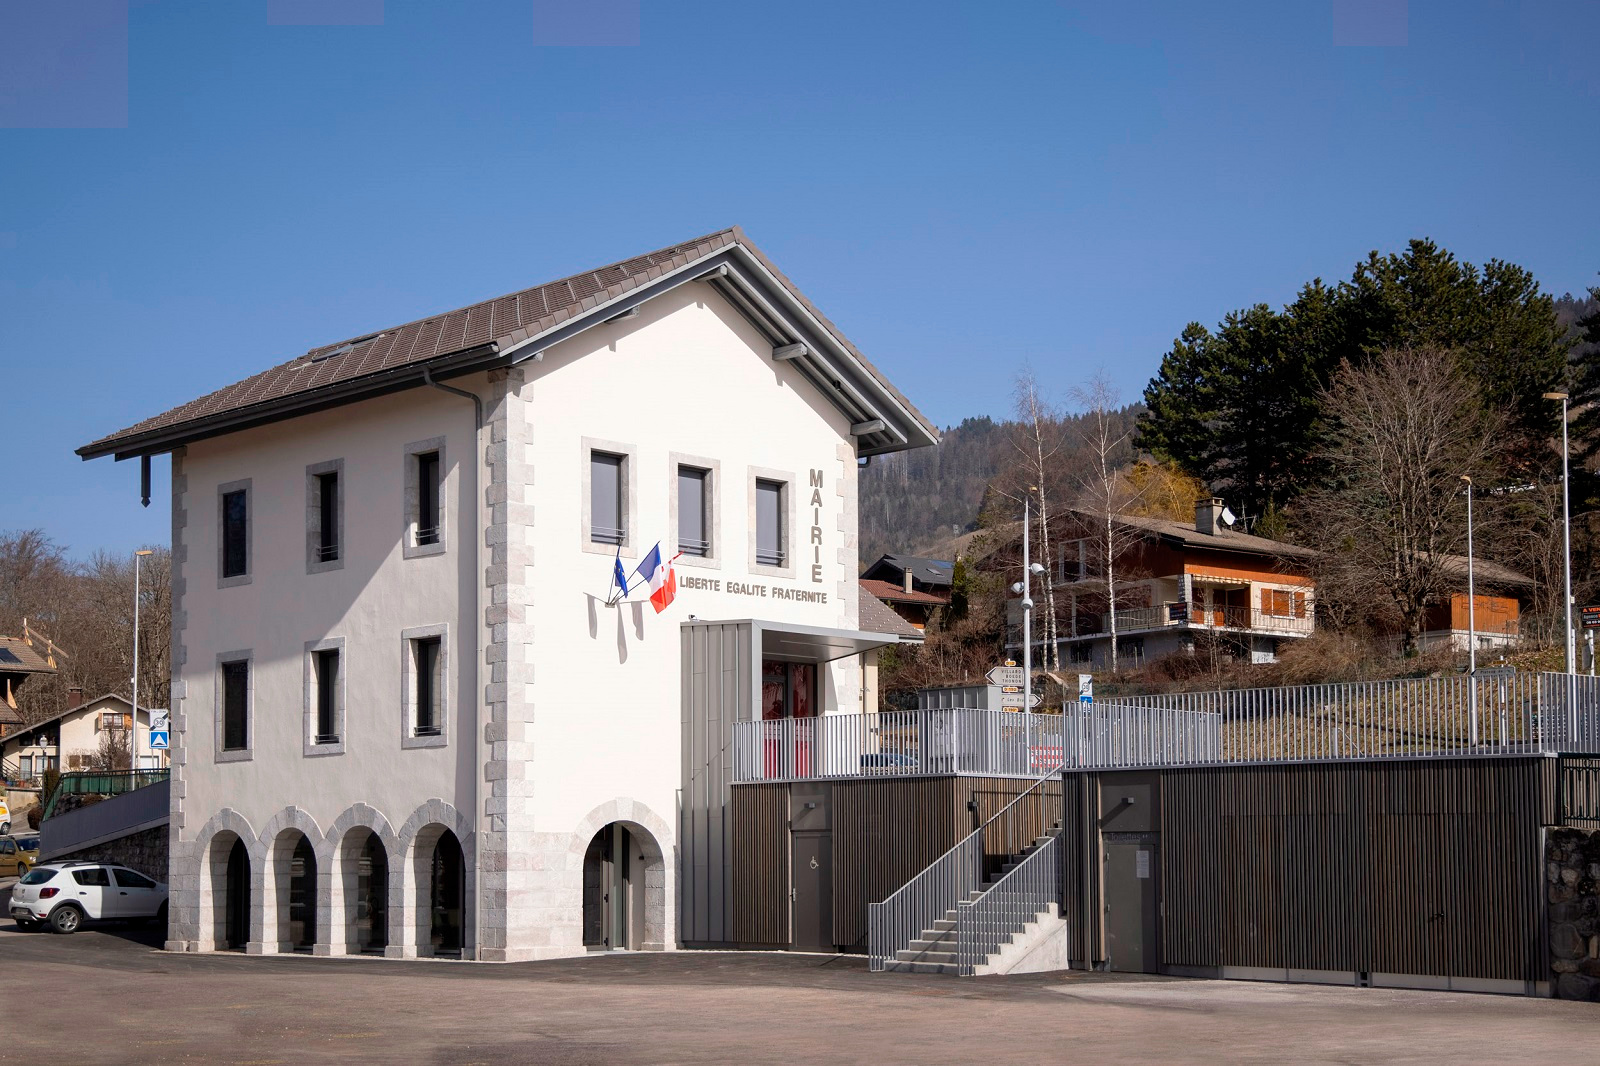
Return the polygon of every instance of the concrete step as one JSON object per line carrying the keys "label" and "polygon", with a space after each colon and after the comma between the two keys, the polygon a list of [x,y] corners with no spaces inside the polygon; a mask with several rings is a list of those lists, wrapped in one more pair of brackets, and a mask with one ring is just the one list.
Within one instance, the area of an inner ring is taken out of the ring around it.
{"label": "concrete step", "polygon": [[896,953],[895,961],[910,963],[926,963],[955,964],[957,954],[953,951],[932,951],[920,952],[908,950],[902,950]]}
{"label": "concrete step", "polygon": [[959,975],[959,967],[953,964],[921,962],[904,962],[897,960],[888,960],[885,964],[885,970],[891,972],[901,972],[954,975]]}
{"label": "concrete step", "polygon": [[948,945],[953,945],[958,937],[955,931],[941,932],[925,930],[920,938],[912,940],[908,945],[908,949],[915,951],[934,950],[946,950]]}

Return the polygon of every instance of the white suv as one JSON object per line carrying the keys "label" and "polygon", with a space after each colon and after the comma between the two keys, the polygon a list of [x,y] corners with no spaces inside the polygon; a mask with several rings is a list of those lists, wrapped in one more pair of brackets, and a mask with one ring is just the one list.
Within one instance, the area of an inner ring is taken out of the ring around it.
{"label": "white suv", "polygon": [[31,870],[11,889],[10,914],[21,928],[31,931],[47,921],[55,932],[66,934],[76,932],[85,921],[116,920],[149,920],[165,922],[167,911],[168,886],[120,865],[68,861],[42,864]]}

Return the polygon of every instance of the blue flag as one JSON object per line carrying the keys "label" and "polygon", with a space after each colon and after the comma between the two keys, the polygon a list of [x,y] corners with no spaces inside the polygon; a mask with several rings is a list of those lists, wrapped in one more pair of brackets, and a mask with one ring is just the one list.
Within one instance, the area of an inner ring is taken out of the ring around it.
{"label": "blue flag", "polygon": [[614,562],[614,580],[619,590],[621,596],[626,596],[628,592],[628,587],[627,578],[622,564],[620,560],[620,547]]}

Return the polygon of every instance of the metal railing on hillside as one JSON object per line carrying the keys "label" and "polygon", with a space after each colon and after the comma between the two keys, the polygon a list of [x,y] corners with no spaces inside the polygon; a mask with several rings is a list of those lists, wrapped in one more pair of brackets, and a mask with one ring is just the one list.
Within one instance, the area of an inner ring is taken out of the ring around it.
{"label": "metal railing on hillside", "polygon": [[870,904],[868,917],[869,969],[879,971],[913,940],[956,909],[956,905],[984,885],[989,875],[1008,857],[1018,854],[1059,819],[1060,797],[1044,787],[1057,780],[1060,766],[1049,770],[966,837],[883,901]]}
{"label": "metal railing on hillside", "polygon": [[957,965],[960,975],[971,975],[1015,936],[1053,905],[1059,906],[1062,901],[1060,835],[1055,833],[1013,869],[1006,873],[977,900],[957,902]]}
{"label": "metal railing on hillside", "polygon": [[155,768],[133,771],[105,771],[69,772],[62,775],[58,786],[51,796],[42,815],[42,820],[50,818],[66,796],[85,796],[90,795],[106,798],[167,780],[170,774],[170,768]]}
{"label": "metal railing on hillside", "polygon": [[838,715],[735,723],[733,741],[735,783],[845,777],[943,775],[1032,777],[1054,765],[1146,764],[1161,760],[1212,761],[1220,757],[1222,718],[1218,714],[1175,709],[1128,713],[1103,710],[1099,705],[1074,705],[1061,714],[957,708]]}
{"label": "metal railing on hillside", "polygon": [[1600,755],[1600,679],[1580,675],[1510,673],[1123,697],[1070,705],[1060,715],[956,708],[734,723],[734,783],[884,776],[946,775],[1032,777],[1050,765],[1087,769],[1390,758],[1429,758],[1567,753]]}
{"label": "metal railing on hillside", "polygon": [[1263,762],[1363,758],[1423,758],[1600,751],[1600,679],[1580,675],[1508,673],[1285,687],[1211,691],[1113,698],[1095,703],[1123,715],[1144,712],[1185,712],[1220,716],[1222,724],[1220,763]]}

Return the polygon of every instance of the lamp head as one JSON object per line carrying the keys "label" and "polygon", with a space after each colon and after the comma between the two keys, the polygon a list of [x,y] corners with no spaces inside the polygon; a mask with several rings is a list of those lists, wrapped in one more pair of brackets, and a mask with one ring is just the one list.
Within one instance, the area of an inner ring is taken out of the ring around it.
{"label": "lamp head", "polygon": [[1565,392],[1555,391],[1543,393],[1543,399],[1555,401],[1565,401],[1569,399],[1569,394]]}
{"label": "lamp head", "polygon": [[1010,591],[1015,594],[1021,594],[1024,590],[1023,582],[1014,582],[1010,587]]}
{"label": "lamp head", "polygon": [[1035,575],[1041,575],[1046,572],[1046,568],[1041,564],[1035,562],[1030,565],[1029,570],[1030,574]]}
{"label": "lamp head", "polygon": [[134,552],[135,556],[144,557],[149,556],[154,553],[152,549],[141,549]]}

